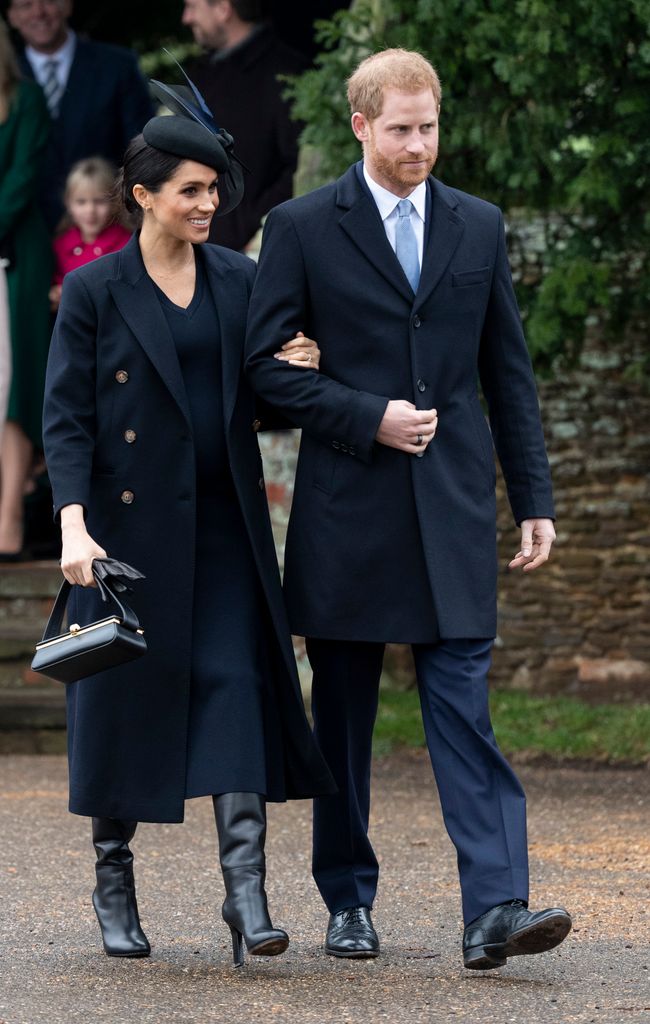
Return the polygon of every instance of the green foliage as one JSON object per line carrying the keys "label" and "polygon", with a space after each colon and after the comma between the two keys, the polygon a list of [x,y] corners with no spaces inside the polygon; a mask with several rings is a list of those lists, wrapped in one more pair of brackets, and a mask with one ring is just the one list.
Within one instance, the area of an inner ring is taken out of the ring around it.
{"label": "green foliage", "polygon": [[[491,693],[490,703],[494,731],[500,746],[506,755],[518,754],[530,757],[543,757],[597,761],[610,764],[646,764],[650,762],[650,705],[587,704],[578,700],[560,697],[535,696],[519,691],[500,691]],[[382,755],[399,746],[423,747],[424,739],[418,695],[416,691],[382,690],[373,747],[375,755]]]}
{"label": "green foliage", "polygon": [[520,289],[520,299],[532,350],[540,363],[550,364],[558,353],[579,351],[588,317],[596,315],[618,334],[629,320],[642,325],[650,310],[650,273],[646,256],[650,223],[648,196],[650,150],[650,0],[512,0],[361,0],[352,10],[339,12],[331,21],[318,23],[318,40],[322,50],[315,67],[291,86],[296,116],[307,122],[302,141],[318,150],[320,181],[337,175],[360,154],[350,129],[344,82],[358,62],[369,53],[390,45],[416,49],[432,60],[442,79],[441,151],[436,173],[451,185],[489,199],[508,211],[525,209],[546,224],[548,241],[543,278],[535,288]]}

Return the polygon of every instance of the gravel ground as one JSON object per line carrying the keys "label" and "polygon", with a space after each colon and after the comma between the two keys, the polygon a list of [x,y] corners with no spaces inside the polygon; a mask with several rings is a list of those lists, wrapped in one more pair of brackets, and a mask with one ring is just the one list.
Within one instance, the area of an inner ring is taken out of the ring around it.
{"label": "gravel ground", "polygon": [[505,968],[483,974],[464,971],[459,949],[462,935],[454,854],[442,825],[425,753],[406,750],[376,763],[372,831],[383,872],[374,917],[382,942],[382,956],[375,961],[344,961],[324,956],[321,946],[326,917],[309,874],[309,804],[302,802],[270,807],[268,892],[274,921],[290,930],[292,942],[286,955],[275,959],[247,958],[244,969],[231,969],[229,934],[219,916],[222,894],[210,800],[190,801],[184,826],[141,825],[134,844],[141,916],[154,950],[149,960],[124,961],[104,957],[90,901],[94,875],[88,823],[66,812],[66,766],[63,758],[9,756],[0,760],[0,1024],[53,1024],[88,1021],[116,1024],[157,1024],[287,1022],[293,1024],[374,1024],[378,1022],[593,1022],[597,1024],[650,1024],[650,772],[527,767],[519,769],[530,799],[531,907],[565,904],[574,916],[575,930],[560,948],[536,957],[511,959]]}

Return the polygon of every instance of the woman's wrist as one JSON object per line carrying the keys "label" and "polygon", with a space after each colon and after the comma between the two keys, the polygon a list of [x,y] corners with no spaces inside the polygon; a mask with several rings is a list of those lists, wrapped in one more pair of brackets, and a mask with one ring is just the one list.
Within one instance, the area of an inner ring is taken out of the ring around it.
{"label": "woman's wrist", "polygon": [[82,505],[77,504],[65,506],[60,510],[60,520],[62,533],[78,531],[86,532],[84,509]]}

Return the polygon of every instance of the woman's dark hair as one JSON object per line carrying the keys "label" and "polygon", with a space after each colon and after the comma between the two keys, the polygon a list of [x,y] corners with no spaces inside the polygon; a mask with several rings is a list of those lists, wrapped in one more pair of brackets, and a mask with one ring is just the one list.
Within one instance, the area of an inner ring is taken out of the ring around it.
{"label": "woman's dark hair", "polygon": [[143,214],[142,209],[133,197],[133,186],[140,184],[149,191],[155,193],[173,176],[180,164],[184,162],[184,158],[163,152],[148,145],[141,134],[131,140],[126,150],[123,163],[116,182],[116,196],[131,216],[141,225]]}

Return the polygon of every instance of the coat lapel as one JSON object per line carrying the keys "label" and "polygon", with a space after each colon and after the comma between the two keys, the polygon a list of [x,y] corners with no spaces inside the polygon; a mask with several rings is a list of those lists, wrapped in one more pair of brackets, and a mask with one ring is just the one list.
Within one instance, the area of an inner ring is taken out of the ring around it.
{"label": "coat lapel", "polygon": [[391,247],[374,201],[366,192],[359,179],[356,166],[352,166],[339,180],[337,186],[337,206],[343,210],[339,223],[357,247],[395,289],[411,303],[423,304],[440,280],[464,232],[464,222],[455,209],[458,203],[453,193],[434,178],[430,178],[430,205],[422,270],[417,292],[415,296]]}
{"label": "coat lapel", "polygon": [[370,261],[389,283],[412,304],[413,300],[413,291],[388,241],[382,221],[372,196],[368,195],[358,179],[356,166],[352,166],[338,181],[337,194],[337,206],[343,210],[338,223],[366,259]]}
{"label": "coat lapel", "polygon": [[152,282],[146,272],[139,248],[138,237],[136,233],[121,251],[117,279],[107,281],[107,286],[121,315],[152,363],[183,413],[191,428],[191,417],[182,375],[174,343]]}
{"label": "coat lapel", "polygon": [[233,413],[241,377],[246,322],[248,303],[248,293],[245,276],[241,273],[232,273],[236,269],[224,264],[217,250],[205,247],[202,251],[205,259],[207,280],[212,294],[219,324],[221,339],[222,382],[225,426],[227,427]]}
{"label": "coat lapel", "polygon": [[431,221],[428,227],[421,274],[416,297],[417,305],[422,305],[437,285],[448,265],[459,243],[464,231],[465,222],[456,212],[457,200],[452,192],[434,178],[430,178],[431,192]]}

